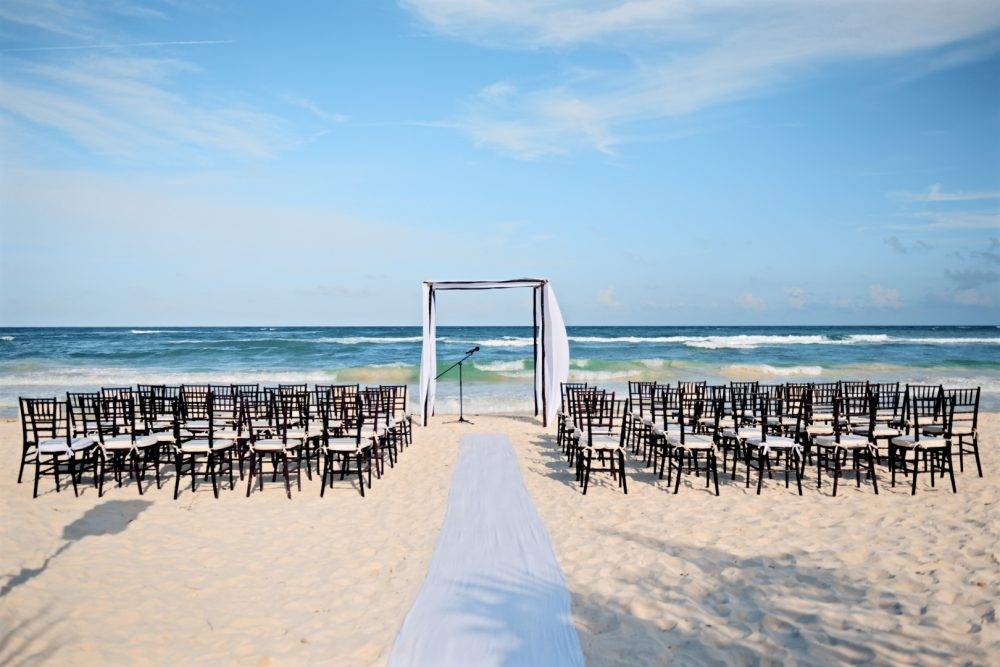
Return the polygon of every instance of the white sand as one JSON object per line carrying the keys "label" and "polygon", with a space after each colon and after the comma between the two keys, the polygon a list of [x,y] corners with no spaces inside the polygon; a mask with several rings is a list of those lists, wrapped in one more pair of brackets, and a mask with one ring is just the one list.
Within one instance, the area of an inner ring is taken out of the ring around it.
{"label": "white sand", "polygon": [[139,498],[134,485],[109,489],[101,500],[90,486],[76,499],[68,488],[55,495],[50,478],[42,481],[44,496],[32,501],[30,477],[19,487],[15,482],[21,430],[15,422],[0,423],[0,663],[151,664],[202,662],[253,664],[383,664],[426,572],[443,517],[460,432],[504,432],[515,442],[528,488],[550,532],[573,599],[573,616],[589,664],[732,663],[764,662],[999,663],[1000,654],[996,607],[1000,601],[1000,545],[998,415],[983,418],[984,480],[968,467],[958,476],[959,494],[922,485],[914,499],[903,486],[891,491],[883,469],[880,497],[846,483],[837,499],[815,491],[815,472],[809,471],[804,498],[774,481],[757,497],[724,478],[721,498],[688,481],[677,497],[632,463],[628,497],[602,475],[584,498],[547,432],[527,418],[479,417],[466,431],[442,423],[415,432],[417,442],[363,500],[345,480],[321,500],[316,479],[287,501],[279,482],[246,500],[243,485],[215,500],[207,483],[173,501],[172,484]]}

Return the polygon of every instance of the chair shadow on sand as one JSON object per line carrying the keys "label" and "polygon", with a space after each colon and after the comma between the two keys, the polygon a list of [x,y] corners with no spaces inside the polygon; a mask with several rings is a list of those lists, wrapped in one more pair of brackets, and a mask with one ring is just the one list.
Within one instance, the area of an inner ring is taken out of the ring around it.
{"label": "chair shadow on sand", "polygon": [[6,576],[7,580],[0,589],[0,598],[4,597],[13,590],[40,575],[46,570],[53,560],[65,552],[75,543],[89,536],[115,535],[123,532],[153,502],[135,499],[137,500],[110,500],[89,509],[80,517],[64,527],[62,534],[63,544],[51,554],[37,567],[23,567],[18,573]]}
{"label": "chair shadow on sand", "polygon": [[[943,641],[914,641],[915,634],[934,626],[925,618],[918,627],[911,617],[896,632],[867,626],[864,621],[876,618],[905,618],[905,609],[920,606],[919,593],[899,594],[884,590],[865,596],[865,576],[841,569],[796,566],[794,554],[746,558],[718,549],[691,546],[610,530],[618,536],[665,553],[682,562],[684,571],[703,571],[713,590],[690,598],[670,575],[652,569],[635,578],[618,574],[622,585],[656,594],[679,612],[652,618],[639,617],[633,610],[635,600],[571,590],[572,612],[584,657],[588,664],[646,665],[671,663],[692,664],[723,662],[752,665],[766,659],[777,646],[788,650],[788,656],[773,656],[775,660],[824,664],[957,662],[982,660],[986,657],[956,637]],[[549,600],[559,592],[549,583],[497,571],[464,583],[464,593],[450,602],[450,612],[462,618],[464,632],[473,633],[494,645],[503,664],[539,665],[535,650],[518,640],[519,628],[539,610],[550,608]],[[633,641],[646,636],[648,641]]]}

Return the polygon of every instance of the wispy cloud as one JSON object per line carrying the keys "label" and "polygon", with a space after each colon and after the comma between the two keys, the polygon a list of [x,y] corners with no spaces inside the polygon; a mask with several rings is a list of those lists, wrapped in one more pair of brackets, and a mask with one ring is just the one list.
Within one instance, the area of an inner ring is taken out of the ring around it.
{"label": "wispy cloud", "polygon": [[[594,44],[622,54],[629,63],[612,71],[590,71],[586,78],[553,81],[551,85],[525,90],[508,88],[499,100],[488,100],[481,90],[461,126],[477,144],[496,148],[526,159],[562,153],[584,146],[611,153],[626,124],[686,115],[707,107],[742,99],[791,79],[816,63],[896,56],[915,52],[932,53],[945,62],[956,48],[969,58],[969,43],[1000,27],[1000,7],[981,0],[927,1],[916,7],[891,0],[827,0],[797,4],[776,0],[754,3],[736,3],[726,0],[694,4],[665,0],[620,0],[616,2],[570,2],[566,0],[402,0],[425,24],[444,35],[492,47],[523,49],[558,49],[572,58],[577,47]],[[980,59],[994,52],[993,48],[973,50]]]}
{"label": "wispy cloud", "polygon": [[929,202],[959,202],[1000,199],[1000,190],[992,191],[960,191],[948,192],[944,190],[941,184],[937,183],[932,185],[924,192],[913,192],[905,191],[894,194],[900,198],[912,201]]}
{"label": "wispy cloud", "polygon": [[0,6],[0,21],[32,30],[64,36],[85,39],[101,36],[105,29],[106,20],[109,16],[119,18],[125,17],[140,18],[145,20],[162,19],[166,16],[162,11],[144,4],[123,0],[105,3],[96,3],[85,0],[5,0]]}
{"label": "wispy cloud", "polygon": [[281,96],[282,100],[291,105],[304,109],[308,111],[321,120],[332,123],[342,123],[346,122],[351,118],[347,115],[338,113],[333,113],[321,108],[312,101],[304,97],[286,94]]}
{"label": "wispy cloud", "polygon": [[[125,0],[99,4],[69,0],[15,0],[0,5],[0,26],[13,28],[14,34],[38,33],[87,40],[79,45],[10,47],[2,57],[4,74],[0,84],[0,108],[13,122],[0,130],[13,133],[21,143],[48,133],[67,139],[95,154],[117,158],[158,158],[195,157],[202,161],[218,155],[257,158],[267,157],[303,142],[293,125],[281,117],[238,101],[239,95],[231,91],[193,94],[187,80],[204,74],[194,63],[173,57],[137,55],[132,47],[180,47],[228,44],[230,40],[195,40],[145,41],[122,34],[115,21],[125,18],[148,20],[166,18],[160,10]],[[44,57],[32,51],[56,52]],[[60,51],[74,52],[59,58]]]}
{"label": "wispy cloud", "polygon": [[149,47],[194,46],[233,44],[235,40],[185,40],[179,41],[144,42],[116,44],[100,44],[30,47],[0,49],[0,53],[20,53],[62,51],[97,50],[142,48]]}
{"label": "wispy cloud", "polygon": [[82,146],[101,154],[119,157],[135,156],[154,151],[176,154],[207,149],[249,157],[266,157],[294,143],[294,131],[285,120],[245,105],[232,104],[216,105],[197,101],[180,93],[173,84],[177,76],[197,70],[192,64],[173,59],[125,57],[91,57],[64,63],[8,62],[7,75],[0,83],[0,108],[36,127],[40,126],[59,131]]}
{"label": "wispy cloud", "polygon": [[930,222],[923,224],[895,227],[900,229],[919,230],[979,230],[1000,229],[1000,212],[925,212],[918,213],[919,217],[929,220]]}

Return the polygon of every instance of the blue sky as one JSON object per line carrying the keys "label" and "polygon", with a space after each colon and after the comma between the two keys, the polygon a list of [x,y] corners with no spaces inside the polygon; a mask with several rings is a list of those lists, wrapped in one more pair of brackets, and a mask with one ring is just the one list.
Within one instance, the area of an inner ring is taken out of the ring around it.
{"label": "blue sky", "polygon": [[[410,324],[419,322],[419,282],[424,279],[550,277],[569,324],[1000,324],[1000,3],[985,1],[689,2],[644,0],[242,2],[10,0],[0,5],[0,325],[266,324]],[[440,308],[444,324],[524,322],[527,295],[491,295],[487,298],[450,295]]]}

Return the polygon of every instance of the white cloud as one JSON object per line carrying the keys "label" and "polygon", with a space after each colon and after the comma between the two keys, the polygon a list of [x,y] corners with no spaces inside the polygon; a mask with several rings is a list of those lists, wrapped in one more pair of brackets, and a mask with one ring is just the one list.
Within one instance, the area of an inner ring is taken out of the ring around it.
{"label": "white cloud", "polygon": [[891,288],[885,287],[879,284],[869,286],[869,296],[871,300],[871,305],[876,308],[898,309],[903,306],[898,290]]}
{"label": "white cloud", "polygon": [[939,182],[930,186],[926,192],[902,192],[897,194],[902,198],[913,201],[928,202],[946,202],[969,201],[1000,199],[1000,191],[965,191],[945,192]]}
{"label": "white cloud", "polygon": [[947,61],[954,50],[986,57],[992,49],[969,50],[969,41],[982,37],[1000,26],[1000,6],[981,0],[930,0],[917,4],[888,0],[827,0],[811,2],[766,1],[747,3],[717,0],[697,4],[672,0],[569,1],[563,0],[406,0],[402,2],[435,30],[449,36],[494,47],[527,49],[554,48],[572,55],[579,46],[593,45],[622,54],[630,64],[611,71],[591,72],[583,80],[557,81],[551,85],[505,96],[497,110],[479,103],[463,125],[477,144],[494,147],[528,159],[587,146],[610,153],[624,124],[683,115],[711,106],[745,98],[800,74],[810,66],[835,60],[846,61],[933,51],[938,61]]}
{"label": "white cloud", "polygon": [[737,305],[745,309],[755,311],[760,311],[765,308],[765,304],[763,300],[751,293],[747,292],[740,295],[736,300]]}
{"label": "white cloud", "polygon": [[969,212],[920,212],[918,216],[932,221],[925,224],[907,226],[902,228],[912,230],[951,230],[958,229],[977,230],[1000,229],[1000,212]]}
{"label": "white cloud", "polygon": [[136,156],[152,151],[173,153],[209,149],[250,157],[266,157],[296,142],[291,127],[281,118],[238,104],[215,105],[189,99],[176,90],[173,80],[181,74],[197,70],[188,63],[174,59],[100,56],[78,59],[60,64],[42,64],[23,61],[8,64],[5,80],[0,83],[0,108],[34,126],[44,126],[58,131],[91,150],[107,155]]}
{"label": "white cloud", "polygon": [[805,306],[806,300],[806,296],[804,290],[799,287],[787,287],[784,291],[788,299],[788,302],[791,307],[795,309],[801,309]]}
{"label": "white cloud", "polygon": [[165,18],[161,11],[148,6],[123,0],[115,2],[97,4],[86,0],[6,0],[0,6],[0,20],[20,27],[52,33],[66,37],[79,38],[92,38],[103,33],[103,27],[107,13],[116,17],[131,17],[145,20]]}
{"label": "white cloud", "polygon": [[[255,158],[266,157],[304,141],[287,120],[238,101],[239,96],[231,91],[217,91],[203,95],[190,94],[182,81],[202,74],[195,64],[172,57],[139,57],[130,48],[137,45],[201,46],[219,41],[141,42],[119,33],[121,17],[148,19],[163,17],[161,11],[125,1],[99,4],[73,1],[17,0],[0,5],[0,30],[13,30],[17,35],[32,30],[95,43],[44,48],[74,51],[70,54],[3,56],[3,76],[0,82],[0,110],[15,122],[4,128],[4,143],[42,141],[41,132],[52,131],[95,153],[117,157],[160,157],[193,156],[201,160],[215,153]],[[104,48],[100,54],[79,54],[78,49]]]}

